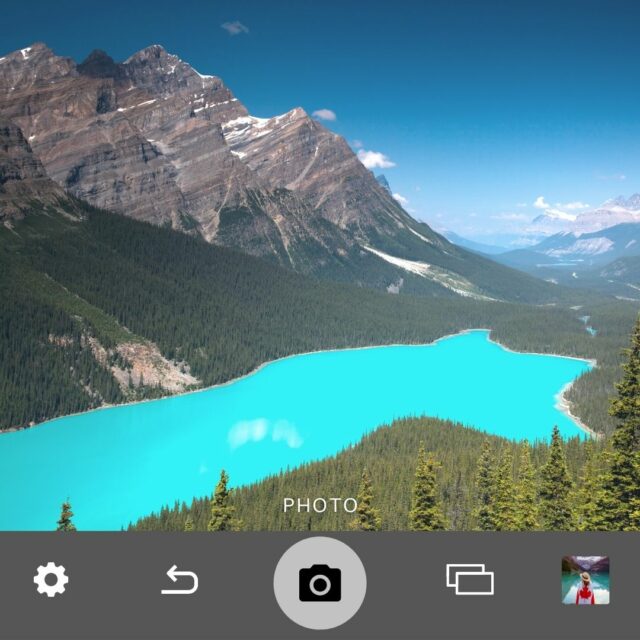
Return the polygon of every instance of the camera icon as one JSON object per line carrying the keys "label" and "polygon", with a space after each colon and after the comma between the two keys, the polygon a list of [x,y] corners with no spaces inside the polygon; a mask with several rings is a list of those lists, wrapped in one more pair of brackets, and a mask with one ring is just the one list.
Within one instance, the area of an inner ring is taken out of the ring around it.
{"label": "camera icon", "polygon": [[327,565],[318,564],[307,568],[300,569],[299,574],[299,600],[302,602],[339,602],[341,599],[341,570],[336,568],[332,568]]}

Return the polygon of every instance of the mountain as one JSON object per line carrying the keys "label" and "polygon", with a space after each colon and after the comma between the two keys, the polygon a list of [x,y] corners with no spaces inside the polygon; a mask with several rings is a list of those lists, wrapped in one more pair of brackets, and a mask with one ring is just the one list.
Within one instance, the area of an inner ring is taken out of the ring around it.
{"label": "mountain", "polygon": [[534,247],[545,251],[521,250],[508,252],[495,257],[513,267],[562,286],[590,290],[616,297],[621,300],[640,301],[640,226],[636,224],[622,224],[600,232],[576,237],[572,234],[559,234]]}
{"label": "mountain", "polygon": [[605,556],[565,556],[562,561],[562,568],[563,572],[569,572],[580,573],[584,571],[587,571],[591,573],[598,573],[603,572],[608,573],[610,569],[610,564],[609,557]]}
{"label": "mountain", "polygon": [[[614,296],[621,300],[640,301],[640,255],[619,258],[603,266],[599,266],[585,271],[573,272],[573,281],[565,284],[587,288]],[[558,282],[564,281],[560,276]]]}
{"label": "mountain", "polygon": [[[9,121],[0,120],[0,224],[10,227],[30,211],[36,209],[63,210],[58,206],[61,200],[67,200],[63,190],[48,177],[39,159],[33,154],[27,141],[18,127]],[[73,206],[71,211],[67,210],[67,215],[74,215]]]}
{"label": "mountain", "polygon": [[390,194],[392,194],[392,191],[389,183],[385,175],[381,174],[380,174],[376,176],[375,177],[376,181]]}
{"label": "mountain", "polygon": [[489,255],[495,255],[507,252],[508,248],[477,242],[463,237],[452,231],[447,230],[442,233],[449,241],[456,245],[478,253]]}
{"label": "mountain", "polygon": [[[231,216],[237,244],[257,255],[268,253],[286,263],[294,253],[301,263],[308,257],[301,247],[312,253],[323,248],[316,238],[328,234],[307,218],[305,207],[291,194],[270,193],[227,146],[218,123],[247,113],[219,79],[201,75],[160,47],[150,47],[129,58],[124,64],[118,64],[102,52],[95,52],[81,65],[57,56],[44,45],[38,44],[6,56],[0,63],[0,113],[20,127],[51,178],[67,191],[91,204],[157,224],[197,233],[209,241],[225,234]],[[344,248],[338,233],[329,239],[332,251]],[[280,215],[287,229],[280,231],[275,220]]]}
{"label": "mountain", "polygon": [[198,236],[211,243],[237,248],[307,274],[384,289],[418,294],[543,302],[557,299],[560,291],[460,248],[409,216],[361,162],[343,139],[297,108],[273,118],[252,117],[219,77],[203,75],[158,45],[146,48],[119,64],[102,51],[94,51],[80,64],[54,54],[46,45],[38,43],[0,58],[0,117],[18,127],[48,176],[63,190],[94,206]]}
{"label": "mountain", "polygon": [[[572,232],[556,234],[529,248],[507,252],[493,257],[509,266],[520,269],[538,277],[551,278],[562,284],[583,286],[587,281],[598,290],[611,290],[606,282],[598,283],[598,278],[611,279],[607,274],[617,269],[601,269],[604,265],[624,259],[640,256],[640,225],[633,223],[624,223],[597,232],[578,234]],[[635,270],[624,271],[626,278],[635,277]],[[632,285],[640,285],[640,280],[626,280]]]}
{"label": "mountain", "polygon": [[565,261],[580,261],[586,265],[601,264],[622,257],[640,255],[640,225],[633,223],[625,223],[606,228],[601,231],[581,234],[571,233],[557,235],[547,239],[530,249],[554,259]]}
{"label": "mountain", "polygon": [[607,201],[602,205],[602,208],[611,209],[617,207],[632,211],[640,211],[640,193],[637,193],[627,198],[622,195]]}
{"label": "mountain", "polygon": [[554,235],[558,233],[567,233],[582,234],[600,231],[624,223],[640,223],[640,194],[636,193],[628,198],[621,196],[608,200],[595,209],[576,214],[551,208],[534,219],[527,231],[532,236],[543,236]]}

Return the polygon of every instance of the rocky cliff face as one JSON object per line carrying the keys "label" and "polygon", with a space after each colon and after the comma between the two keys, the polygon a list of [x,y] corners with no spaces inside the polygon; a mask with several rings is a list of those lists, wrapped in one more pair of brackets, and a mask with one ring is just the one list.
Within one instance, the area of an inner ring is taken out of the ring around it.
{"label": "rocky cliff face", "polygon": [[132,217],[202,235],[206,240],[239,247],[254,254],[273,257],[284,264],[310,271],[316,253],[324,254],[324,261],[336,261],[330,250],[347,247],[348,239],[336,229],[327,229],[309,214],[308,208],[295,194],[271,188],[244,163],[227,144],[219,123],[247,116],[246,110],[219,78],[202,75],[158,45],[144,49],[119,65],[106,54],[96,50],[80,65],[54,55],[46,46],[38,44],[0,59],[0,114],[20,126],[50,177],[65,190],[95,206],[123,213]]}
{"label": "rocky cliff face", "polygon": [[357,158],[343,138],[328,130],[299,108],[270,119],[253,118],[218,77],[203,75],[158,45],[150,46],[120,64],[101,51],[94,51],[81,65],[55,54],[42,43],[0,57],[0,117],[18,127],[49,177],[61,188],[92,205],[203,237],[207,241],[238,248],[255,255],[268,257],[300,271],[386,288],[399,280],[423,292],[484,296],[488,278],[475,285],[467,276],[482,270],[477,258],[457,248],[429,228],[411,218]]}
{"label": "rocky cliff face", "polygon": [[36,207],[44,209],[51,207],[57,208],[58,201],[66,199],[63,190],[49,179],[43,166],[31,149],[20,129],[10,121],[0,119],[0,223],[10,226],[12,220],[23,218],[26,212]]}
{"label": "rocky cliff face", "polygon": [[[418,224],[401,207],[360,161],[343,138],[331,132],[307,115],[303,109],[297,108],[285,114],[269,119],[244,116],[224,122],[222,127],[227,143],[252,170],[269,185],[287,189],[302,196],[315,213],[349,232],[361,242],[375,244],[380,235],[387,236],[404,245],[406,249],[413,244],[410,233]],[[445,245],[442,238],[423,225],[422,233],[433,243]]]}

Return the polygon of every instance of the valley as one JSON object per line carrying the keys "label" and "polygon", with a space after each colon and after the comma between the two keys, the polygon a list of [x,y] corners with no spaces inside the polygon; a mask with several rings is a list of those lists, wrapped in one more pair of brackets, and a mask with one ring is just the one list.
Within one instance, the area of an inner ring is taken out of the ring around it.
{"label": "valley", "polygon": [[62,499],[70,497],[80,529],[182,529],[187,512],[204,529],[210,492],[223,468],[231,473],[236,507],[250,529],[345,527],[341,519],[284,520],[272,510],[284,486],[301,492],[317,481],[344,495],[355,490],[364,463],[382,478],[385,529],[406,527],[409,460],[421,440],[444,459],[442,494],[450,523],[459,528],[475,528],[472,478],[482,441],[502,460],[503,452],[519,453],[529,440],[537,471],[549,454],[552,428],[565,440],[573,479],[579,485],[591,440],[599,455],[617,425],[608,410],[638,308],[636,226],[627,215],[618,226],[553,235],[533,248],[494,255],[493,248],[473,243],[460,247],[408,213],[385,180],[365,166],[356,147],[298,106],[273,117],[254,117],[219,77],[202,74],[160,45],[146,46],[120,63],[96,49],[81,64],[38,42],[0,57],[0,462],[14,489],[0,492],[0,529],[45,530],[54,524]]}

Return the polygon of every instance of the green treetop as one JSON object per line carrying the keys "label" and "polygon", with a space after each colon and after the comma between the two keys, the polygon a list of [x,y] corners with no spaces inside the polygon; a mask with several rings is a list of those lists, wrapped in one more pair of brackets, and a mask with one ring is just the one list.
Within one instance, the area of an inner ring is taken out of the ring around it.
{"label": "green treetop", "polygon": [[68,498],[62,505],[60,518],[57,523],[57,531],[61,531],[70,532],[76,531],[76,528],[72,521],[73,513],[71,509],[71,505]]}
{"label": "green treetop", "polygon": [[604,489],[603,484],[607,474],[598,474],[596,455],[592,441],[588,440],[584,445],[584,461],[578,482],[577,503],[578,507],[576,511],[577,526],[579,531],[591,531],[598,530],[601,525],[601,514],[599,504],[605,505],[601,493]]}
{"label": "green treetop", "polygon": [[412,495],[412,507],[409,513],[409,529],[415,531],[427,531],[444,530],[446,526],[445,520],[439,498],[436,472],[439,465],[432,455],[427,456],[422,442],[419,449]]}
{"label": "green treetop", "polygon": [[551,443],[547,460],[541,469],[539,493],[540,503],[540,517],[544,530],[572,530],[574,523],[572,504],[572,491],[573,483],[568,472],[564,448],[558,427],[554,425]]}
{"label": "green treetop", "polygon": [[381,520],[379,510],[372,507],[373,497],[373,491],[370,477],[366,468],[362,472],[361,480],[357,496],[357,507],[356,516],[349,524],[349,528],[353,530],[366,531],[375,531],[380,530],[381,524]]}
{"label": "green treetop", "polygon": [[191,515],[188,515],[185,520],[184,529],[185,532],[190,532],[194,531],[195,528],[193,519]]}
{"label": "green treetop", "polygon": [[494,490],[494,499],[492,505],[492,512],[495,531],[513,531],[517,529],[517,522],[515,488],[513,481],[513,460],[511,452],[509,448],[505,447],[502,452],[499,464],[495,471]]}
{"label": "green treetop", "polygon": [[494,476],[494,461],[489,440],[484,440],[478,461],[475,482],[475,507],[474,514],[476,521],[476,528],[483,531],[493,530],[495,528],[493,518]]}
{"label": "green treetop", "polygon": [[535,471],[531,461],[530,444],[526,439],[520,447],[519,476],[518,482],[516,488],[516,511],[517,529],[521,531],[530,531],[538,528],[538,511],[537,492]]}
{"label": "green treetop", "polygon": [[222,469],[219,481],[215,489],[211,505],[211,514],[208,526],[208,531],[238,531],[241,527],[241,523],[234,516],[236,508],[229,504],[230,495],[230,491],[227,487],[229,478],[226,472]]}
{"label": "green treetop", "polygon": [[626,351],[627,361],[623,366],[624,373],[622,381],[616,385],[617,397],[612,400],[610,412],[619,422],[612,436],[610,466],[605,485],[609,506],[603,524],[605,529],[631,531],[640,530],[640,318],[638,318],[631,339],[631,347]]}

